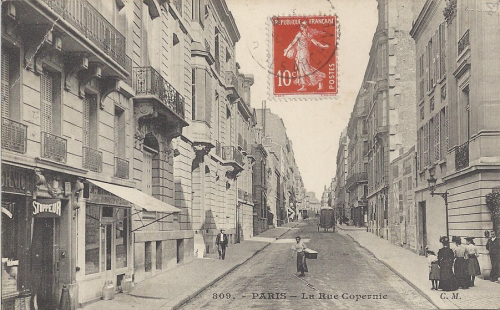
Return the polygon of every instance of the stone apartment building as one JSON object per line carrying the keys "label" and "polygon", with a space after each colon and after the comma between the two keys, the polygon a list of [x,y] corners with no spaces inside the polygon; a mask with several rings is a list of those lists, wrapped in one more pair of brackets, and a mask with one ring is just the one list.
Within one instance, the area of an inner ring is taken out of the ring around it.
{"label": "stone apartment building", "polygon": [[334,205],[335,213],[337,219],[347,217],[348,219],[351,214],[350,208],[349,206],[348,195],[346,191],[346,181],[348,174],[348,147],[349,139],[347,135],[347,129],[344,129],[340,136],[338,149],[336,159],[336,173],[335,177],[336,181]]}
{"label": "stone apartment building", "polygon": [[8,242],[2,242],[3,272],[17,271],[18,277],[3,277],[2,303],[8,308],[24,309],[34,302],[43,307],[56,306],[63,286],[69,287],[74,307],[100,298],[104,284],[112,282],[117,291],[126,280],[137,282],[190,260],[214,249],[213,235],[218,228],[225,228],[233,242],[252,236],[252,161],[248,147],[255,120],[250,104],[250,89],[254,77],[239,73],[233,49],[240,35],[224,1],[156,1],[39,0],[35,1],[4,1],[2,7],[2,235]]}
{"label": "stone apartment building", "polygon": [[368,171],[368,218],[370,231],[383,238],[388,239],[388,207],[391,198],[389,194],[389,166],[392,161],[412,147],[415,143],[414,127],[415,121],[415,79],[414,70],[415,57],[412,39],[409,34],[411,28],[415,2],[411,1],[400,1],[378,0],[378,7],[379,17],[370,52],[370,56],[360,92],[365,92],[369,103],[368,112],[366,119],[368,135]]}
{"label": "stone apartment building", "polygon": [[[484,276],[488,276],[491,266],[485,246],[487,239],[484,232],[495,227],[485,198],[500,182],[499,153],[498,149],[499,131],[498,115],[500,107],[500,90],[495,86],[499,81],[500,53],[500,36],[491,34],[498,32],[499,16],[490,9],[485,1],[426,1],[421,10],[412,30],[419,59],[417,63],[417,78],[418,98],[416,107],[418,115],[417,168],[418,174],[416,199],[418,203],[419,224],[422,231],[419,237],[423,246],[437,248],[439,235],[448,235],[474,238],[481,254],[479,257]],[[429,189],[429,180],[436,182],[434,196]]]}
{"label": "stone apartment building", "polygon": [[368,179],[367,175],[368,163],[368,134],[366,118],[368,113],[369,102],[366,91],[363,91],[358,94],[347,128],[348,144],[348,173],[345,187],[348,194],[348,199],[351,212],[350,217],[353,221],[353,225],[360,227],[365,227],[368,223],[368,206],[367,202],[368,186]]}

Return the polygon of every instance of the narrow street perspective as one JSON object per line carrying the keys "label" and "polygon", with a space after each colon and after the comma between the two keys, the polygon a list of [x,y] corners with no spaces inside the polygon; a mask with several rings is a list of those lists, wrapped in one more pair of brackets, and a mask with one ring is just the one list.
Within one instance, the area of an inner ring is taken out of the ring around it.
{"label": "narrow street perspective", "polygon": [[[254,257],[179,309],[185,310],[208,309],[367,309],[435,309],[434,305],[366,250],[362,248],[349,237],[342,233],[317,231],[316,220],[302,223],[275,241]],[[296,258],[292,254],[291,246],[299,234],[303,240],[307,240],[307,246],[319,252],[317,259],[306,260],[309,272],[301,279],[296,270]]]}

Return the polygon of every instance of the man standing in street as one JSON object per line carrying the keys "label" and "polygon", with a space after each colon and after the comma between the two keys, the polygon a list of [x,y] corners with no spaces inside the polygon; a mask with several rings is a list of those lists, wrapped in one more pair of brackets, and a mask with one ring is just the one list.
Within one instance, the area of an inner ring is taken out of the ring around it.
{"label": "man standing in street", "polygon": [[486,248],[489,252],[492,268],[490,274],[490,281],[494,282],[497,281],[500,275],[500,239],[496,237],[496,235],[495,231],[491,231],[490,235],[490,239],[488,239],[486,246]]}
{"label": "man standing in street", "polygon": [[224,229],[221,229],[219,234],[217,234],[216,239],[216,244],[218,248],[219,258],[220,260],[222,257],[223,261],[225,258],[226,248],[228,244],[228,239],[226,234],[224,233]]}

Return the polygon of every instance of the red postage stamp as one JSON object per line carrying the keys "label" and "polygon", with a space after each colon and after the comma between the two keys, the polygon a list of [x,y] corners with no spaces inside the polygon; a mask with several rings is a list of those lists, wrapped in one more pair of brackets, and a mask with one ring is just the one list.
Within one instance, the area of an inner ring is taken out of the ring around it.
{"label": "red postage stamp", "polygon": [[272,17],[272,40],[273,96],[278,97],[299,96],[303,98],[318,96],[327,96],[336,95],[338,91],[337,56],[337,16],[291,16],[289,17]]}

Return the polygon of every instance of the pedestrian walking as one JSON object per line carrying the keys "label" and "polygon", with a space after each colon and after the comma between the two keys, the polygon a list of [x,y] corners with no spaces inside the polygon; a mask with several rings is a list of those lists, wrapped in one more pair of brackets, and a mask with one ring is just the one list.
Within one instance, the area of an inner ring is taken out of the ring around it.
{"label": "pedestrian walking", "polygon": [[427,253],[428,262],[429,266],[429,280],[431,280],[432,286],[431,290],[437,290],[439,286],[438,283],[439,283],[440,275],[440,270],[438,262],[438,258],[435,253],[435,252],[428,250]]}
{"label": "pedestrian walking", "polygon": [[490,281],[494,282],[498,281],[498,279],[500,275],[500,240],[496,235],[495,231],[491,231],[486,246],[486,248],[489,252],[491,263]]}
{"label": "pedestrian walking", "polygon": [[456,246],[454,250],[455,261],[454,262],[454,271],[459,287],[465,289],[469,289],[470,277],[468,271],[468,254],[465,246],[461,243],[461,237],[455,236],[451,238],[453,240]]}
{"label": "pedestrian walking", "polygon": [[440,242],[444,245],[438,252],[438,264],[440,268],[440,275],[439,288],[445,291],[453,291],[457,289],[457,286],[455,276],[453,272],[453,263],[455,258],[453,251],[449,248],[449,239],[446,235],[440,238]]}
{"label": "pedestrian walking", "polygon": [[[297,236],[296,239],[296,243],[292,246],[292,250],[297,252],[296,256],[297,258],[297,272],[300,272],[299,276],[303,277],[308,270],[307,266],[306,259],[305,251],[307,247],[301,240],[301,236]],[[292,253],[292,257],[293,259],[293,255]]]}
{"label": "pedestrian walking", "polygon": [[438,258],[435,254],[435,252],[428,250],[427,253],[428,262],[429,266],[429,280],[431,280],[432,286],[431,290],[438,290],[439,285],[440,274],[440,270],[438,262]]}
{"label": "pedestrian walking", "polygon": [[478,260],[478,256],[479,256],[477,248],[475,245],[473,237],[466,237],[465,239],[467,244],[466,248],[468,255],[468,271],[470,278],[470,286],[474,286],[475,277],[479,275],[481,275],[480,266]]}
{"label": "pedestrian walking", "polygon": [[224,233],[224,229],[221,229],[219,234],[217,234],[216,239],[216,244],[218,248],[219,258],[220,259],[225,260],[226,248],[228,244],[228,239],[226,234]]}

